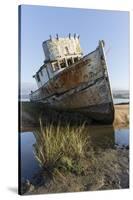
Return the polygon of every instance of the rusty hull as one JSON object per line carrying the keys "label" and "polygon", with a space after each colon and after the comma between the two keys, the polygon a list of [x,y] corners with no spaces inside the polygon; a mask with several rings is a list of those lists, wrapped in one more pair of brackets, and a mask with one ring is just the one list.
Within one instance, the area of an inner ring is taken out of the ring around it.
{"label": "rusty hull", "polygon": [[46,103],[55,108],[61,110],[69,110],[73,111],[76,110],[80,112],[83,112],[93,119],[99,121],[106,123],[112,124],[114,119],[114,107],[113,102],[107,70],[107,66],[104,51],[103,45],[104,44],[100,43],[97,49],[84,57],[76,63],[71,66],[66,68],[58,74],[30,96],[31,101],[37,101],[41,102]]}

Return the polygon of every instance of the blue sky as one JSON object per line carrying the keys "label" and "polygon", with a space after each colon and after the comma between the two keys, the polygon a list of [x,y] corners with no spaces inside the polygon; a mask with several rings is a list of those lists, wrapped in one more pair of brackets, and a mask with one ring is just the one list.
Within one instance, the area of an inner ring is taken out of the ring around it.
{"label": "blue sky", "polygon": [[69,33],[73,34],[76,33],[80,35],[80,41],[84,54],[86,54],[94,50],[97,46],[99,40],[103,39],[106,45],[108,69],[110,77],[111,85],[113,89],[129,89],[129,13],[125,11],[112,11],[83,9],[71,8],[63,8],[42,6],[22,5],[21,8],[21,73],[21,80],[22,84],[26,82],[27,83],[35,83],[35,81],[32,77],[42,64],[45,58],[42,47],[42,42],[48,39],[50,34],[54,37],[58,33],[60,37],[66,37]]}

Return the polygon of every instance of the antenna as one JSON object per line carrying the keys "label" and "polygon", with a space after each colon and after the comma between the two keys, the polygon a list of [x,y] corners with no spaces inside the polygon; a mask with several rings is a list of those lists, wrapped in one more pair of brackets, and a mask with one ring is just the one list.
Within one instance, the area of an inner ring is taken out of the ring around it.
{"label": "antenna", "polygon": [[59,40],[59,37],[57,33],[56,35],[56,39]]}

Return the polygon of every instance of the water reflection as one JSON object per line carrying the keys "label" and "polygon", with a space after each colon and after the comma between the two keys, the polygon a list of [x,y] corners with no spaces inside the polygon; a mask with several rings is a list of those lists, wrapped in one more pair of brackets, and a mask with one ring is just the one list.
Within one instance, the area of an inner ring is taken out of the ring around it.
{"label": "water reflection", "polygon": [[115,144],[119,146],[120,147],[127,147],[129,144],[129,129],[127,128],[123,129],[117,129],[115,132]]}
{"label": "water reflection", "polygon": [[31,180],[33,176],[34,173],[40,170],[40,168],[37,161],[34,156],[33,151],[33,144],[36,143],[35,137],[34,136],[32,132],[22,132],[21,137],[21,176],[22,178]]}
{"label": "water reflection", "polygon": [[[95,151],[97,148],[101,148],[105,150],[106,152],[106,149],[111,148],[113,149],[116,148],[116,145],[120,147],[127,147],[129,144],[129,129],[119,129],[113,130],[115,129],[111,126],[104,126],[106,127],[100,126],[95,126],[91,127],[86,127],[86,133],[84,134],[89,134],[91,142],[91,144]],[[39,143],[41,140],[37,138],[40,138],[40,134],[38,131],[34,131],[32,132],[22,132],[21,137],[21,177],[30,180],[36,172],[37,173],[40,169],[39,164],[35,158],[35,156],[33,152],[35,145],[39,145],[42,146]]]}
{"label": "water reflection", "polygon": [[99,126],[92,126],[94,127],[90,127],[85,131],[88,131],[91,141],[93,147],[95,148],[99,148],[99,147],[104,149],[107,148],[113,148],[115,144],[115,131],[113,126],[105,126],[107,127]]}

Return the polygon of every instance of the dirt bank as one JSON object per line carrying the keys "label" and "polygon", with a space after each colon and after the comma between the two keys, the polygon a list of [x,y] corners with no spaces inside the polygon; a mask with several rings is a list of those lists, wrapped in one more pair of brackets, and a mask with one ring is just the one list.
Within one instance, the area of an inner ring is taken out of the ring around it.
{"label": "dirt bank", "polygon": [[[82,160],[83,167],[83,171],[80,171],[82,172],[78,174],[67,172],[60,172],[60,174],[55,174],[53,178],[50,179],[46,171],[42,171],[39,175],[38,173],[34,178],[33,182],[27,184],[27,187],[25,184],[25,194],[29,195],[30,194],[43,194],[52,193],[69,192],[90,191],[103,190],[128,188],[129,186],[129,169],[128,165],[129,161],[129,151],[125,149],[125,150],[118,149],[118,150],[109,149],[105,151],[99,149],[99,151],[94,153],[95,152],[91,151],[90,150],[88,159],[84,160]],[[39,181],[40,185],[37,185]],[[22,185],[22,191],[24,187]]]}
{"label": "dirt bank", "polygon": [[115,105],[115,114],[114,127],[118,128],[125,127],[129,126],[129,104],[125,104],[127,105]]}

